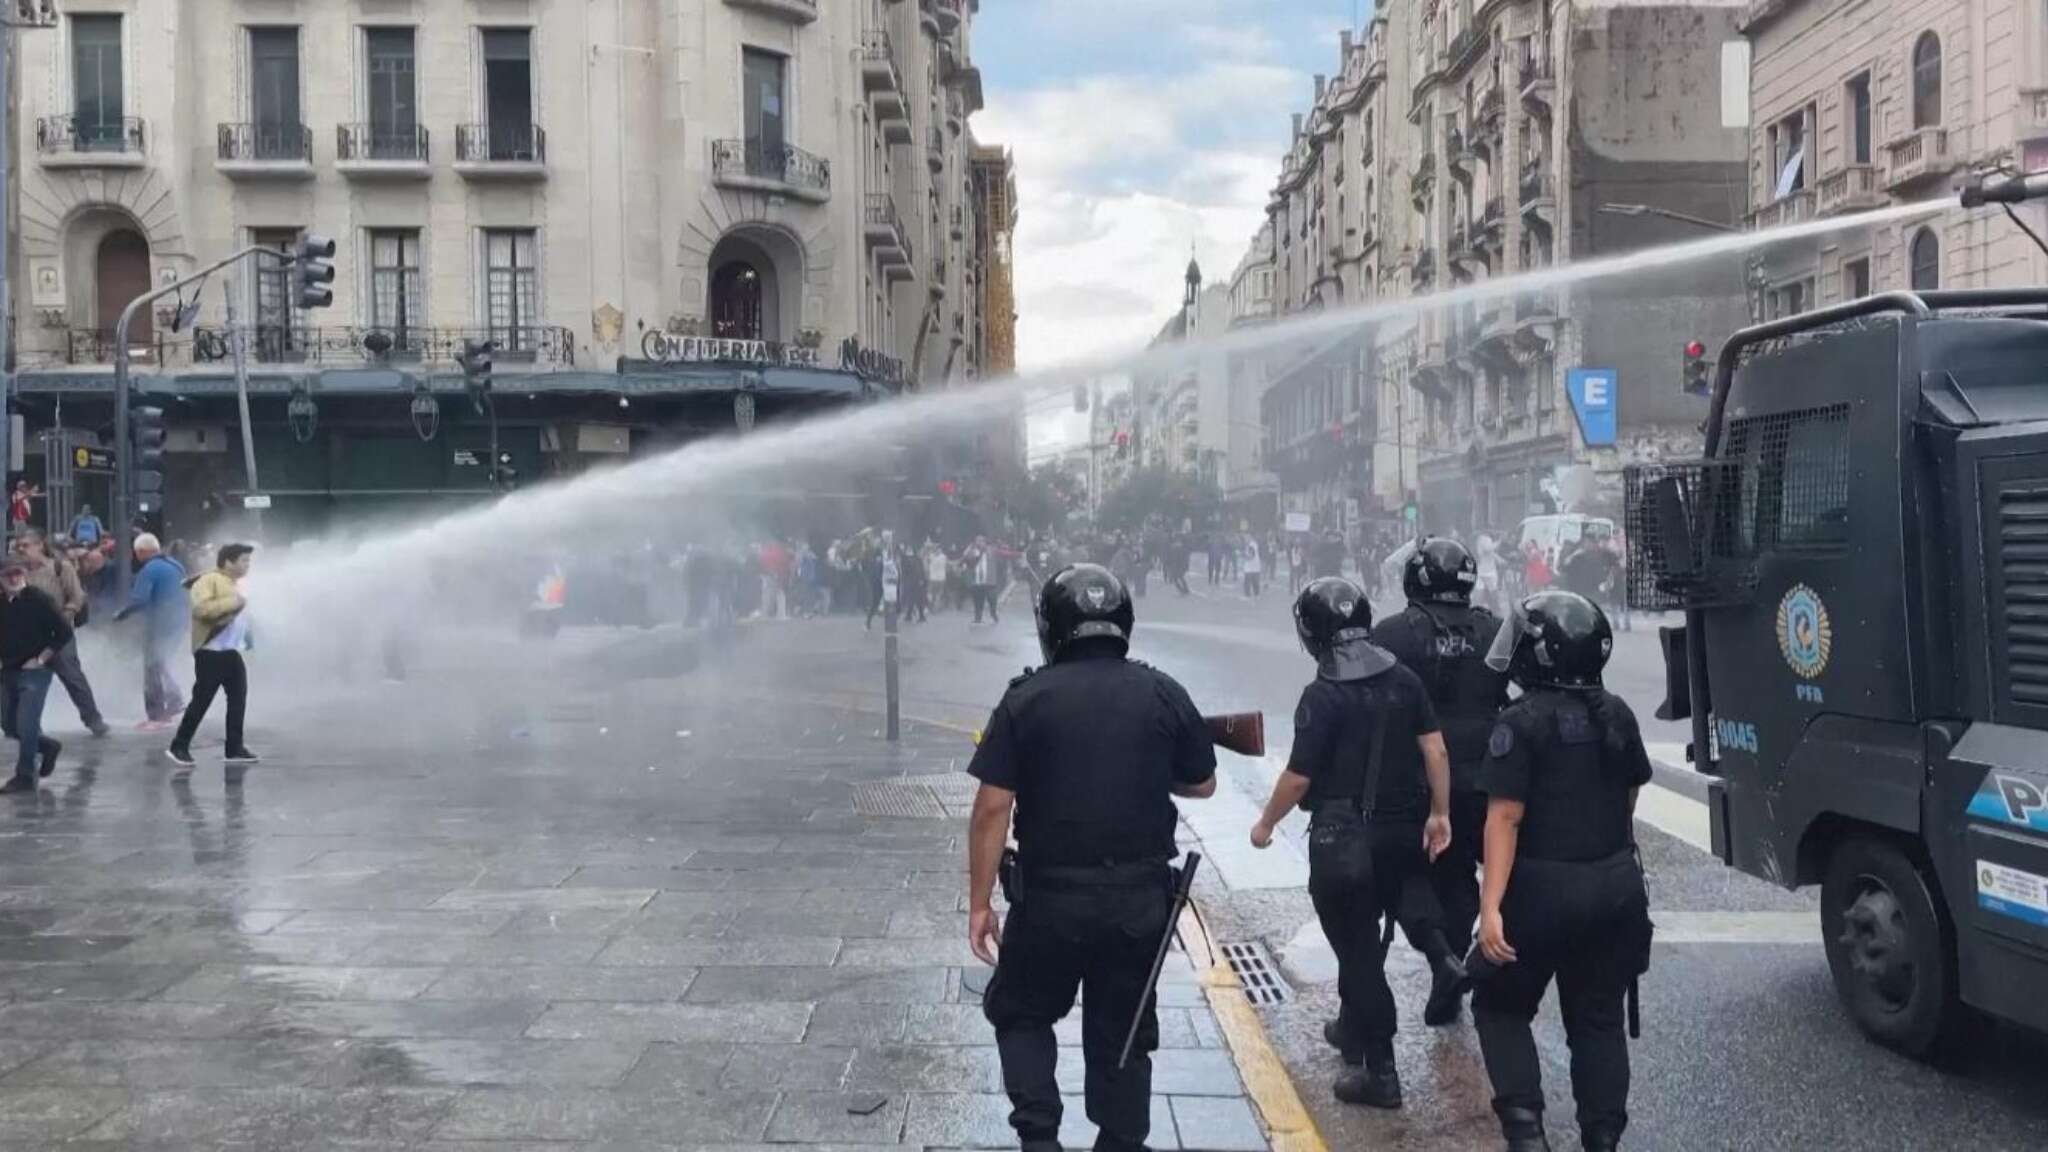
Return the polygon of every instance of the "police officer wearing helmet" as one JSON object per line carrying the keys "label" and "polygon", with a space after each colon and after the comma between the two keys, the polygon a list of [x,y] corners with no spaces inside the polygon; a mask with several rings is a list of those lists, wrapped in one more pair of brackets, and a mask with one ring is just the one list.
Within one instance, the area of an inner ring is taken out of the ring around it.
{"label": "police officer wearing helmet", "polygon": [[1625,703],[1602,688],[1601,673],[1613,647],[1610,624],[1595,603],[1573,592],[1547,591],[1524,599],[1501,630],[1487,662],[1510,675],[1526,693],[1502,713],[1490,736],[1484,773],[1488,804],[1479,950],[1492,971],[1475,962],[1474,1018],[1507,1147],[1513,1152],[1547,1152],[1539,1059],[1530,1021],[1554,976],[1569,1049],[1582,1146],[1588,1152],[1616,1149],[1626,1124],[1629,1064],[1623,1002],[1648,964],[1650,933],[1644,877],[1634,847],[1632,818],[1637,790],[1651,779],[1651,767],[1635,718]]}
{"label": "police officer wearing helmet", "polygon": [[1397,1109],[1403,1100],[1392,1047],[1398,1018],[1386,976],[1381,917],[1397,918],[1434,967],[1455,979],[1464,975],[1444,938],[1436,903],[1426,879],[1429,860],[1441,855],[1452,836],[1448,815],[1449,763],[1432,704],[1418,676],[1371,642],[1371,610],[1364,592],[1346,578],[1325,576],[1308,584],[1294,605],[1298,636],[1317,664],[1317,676],[1301,693],[1291,756],[1250,836],[1255,847],[1267,847],[1276,824],[1298,805],[1309,809],[1310,893],[1320,924],[1338,959],[1339,1017],[1325,1027],[1325,1036],[1358,1071],[1348,1072],[1333,1086],[1339,1100]]}
{"label": "police officer wearing helmet", "polygon": [[[969,845],[969,942],[977,957],[997,968],[984,995],[984,1014],[994,1027],[1013,1126],[1026,1152],[1057,1149],[1062,1111],[1054,1030],[1082,990],[1086,1114],[1098,1129],[1097,1150],[1142,1150],[1150,1128],[1151,1053],[1158,1045],[1158,1024],[1146,991],[1152,960],[1171,913],[1177,814],[1171,796],[1201,798],[1214,794],[1216,760],[1208,730],[1183,687],[1162,672],[1125,658],[1134,622],[1130,593],[1119,578],[1096,564],[1069,565],[1047,581],[1037,603],[1037,627],[1047,666],[1013,681],[991,715],[968,771],[981,782],[974,804]],[[1005,876],[1008,923],[998,924],[991,897],[1015,809],[1016,871]],[[1142,1006],[1145,1014],[1129,1064],[1116,1067],[1127,1029]]]}
{"label": "police officer wearing helmet", "polygon": [[[1420,677],[1440,719],[1451,765],[1451,846],[1431,864],[1430,878],[1443,912],[1443,930],[1453,952],[1461,957],[1469,950],[1481,900],[1477,872],[1487,808],[1480,778],[1490,733],[1501,709],[1507,704],[1507,678],[1484,662],[1501,624],[1490,611],[1470,604],[1479,569],[1463,543],[1437,536],[1420,542],[1405,560],[1403,582],[1408,608],[1376,625],[1372,639]],[[1440,970],[1424,1010],[1424,1022],[1437,1026],[1456,1020],[1461,1002],[1460,984]]]}

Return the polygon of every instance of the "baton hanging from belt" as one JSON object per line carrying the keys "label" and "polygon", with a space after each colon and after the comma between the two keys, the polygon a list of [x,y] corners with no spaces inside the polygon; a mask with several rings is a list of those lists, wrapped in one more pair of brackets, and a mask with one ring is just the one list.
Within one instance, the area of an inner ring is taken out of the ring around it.
{"label": "baton hanging from belt", "polygon": [[1195,875],[1201,860],[1200,853],[1189,851],[1177,874],[1173,902],[1165,929],[1152,962],[1149,975],[1122,1048],[1117,1067],[1120,1071],[1127,1065],[1145,1014],[1154,996],[1171,943],[1176,933],[1179,916],[1188,904]]}

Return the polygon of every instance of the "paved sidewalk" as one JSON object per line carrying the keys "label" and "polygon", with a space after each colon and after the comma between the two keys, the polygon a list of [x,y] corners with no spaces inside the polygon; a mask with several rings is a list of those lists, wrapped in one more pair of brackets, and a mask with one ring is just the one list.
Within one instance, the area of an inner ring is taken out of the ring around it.
{"label": "paved sidewalk", "polygon": [[[897,749],[881,742],[873,715],[717,694],[716,675],[604,683],[568,645],[546,675],[457,696],[446,677],[403,686],[341,685],[318,708],[265,697],[260,665],[252,714],[263,766],[223,772],[217,746],[199,748],[200,768],[184,778],[137,736],[79,743],[44,795],[0,809],[0,1147],[355,1149],[693,1148],[786,1145],[969,1148],[1013,1146],[991,1035],[976,1002],[985,974],[966,951],[960,820],[929,802],[956,796],[969,747],[958,733],[912,725]],[[1162,1149],[1254,1150],[1267,1147],[1216,1024],[1183,960],[1164,983],[1153,1144]],[[869,816],[855,809],[856,787],[934,777],[933,792],[884,788],[870,799],[926,807],[926,816]],[[1093,1139],[1076,1095],[1065,1135],[1070,1148]],[[1078,1094],[1082,1064],[1070,1049],[1061,1076]],[[479,700],[550,700],[535,714]]]}

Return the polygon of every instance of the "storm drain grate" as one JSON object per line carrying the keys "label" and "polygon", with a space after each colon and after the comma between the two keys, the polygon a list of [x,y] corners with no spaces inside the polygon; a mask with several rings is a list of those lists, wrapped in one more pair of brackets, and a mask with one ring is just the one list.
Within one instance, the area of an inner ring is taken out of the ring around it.
{"label": "storm drain grate", "polygon": [[863,815],[881,817],[941,819],[948,817],[948,811],[930,787],[898,781],[874,781],[855,784],[853,799],[854,810]]}
{"label": "storm drain grate", "polygon": [[1239,980],[1249,1001],[1256,1006],[1269,1006],[1289,1002],[1292,997],[1292,990],[1281,977],[1263,944],[1254,942],[1222,943],[1217,947]]}

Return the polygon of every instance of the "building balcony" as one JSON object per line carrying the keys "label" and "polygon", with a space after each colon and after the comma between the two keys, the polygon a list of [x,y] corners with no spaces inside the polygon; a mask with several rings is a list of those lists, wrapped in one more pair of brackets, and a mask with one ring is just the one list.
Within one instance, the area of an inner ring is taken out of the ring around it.
{"label": "building balcony", "polygon": [[1414,284],[1420,287],[1434,282],[1436,271],[1436,261],[1434,249],[1425,247],[1417,251],[1411,274]]}
{"label": "building balcony", "polygon": [[933,125],[930,130],[928,140],[928,166],[933,175],[944,172],[946,146],[943,132],[937,125]]}
{"label": "building balcony", "polygon": [[949,131],[957,135],[963,130],[965,123],[965,101],[958,90],[947,91],[945,98],[946,126]]}
{"label": "building balcony", "polygon": [[314,175],[312,164],[312,134],[304,124],[265,123],[222,123],[217,126],[216,170],[235,179],[260,178],[307,179]]}
{"label": "building balcony", "polygon": [[1474,224],[1472,235],[1474,247],[1482,251],[1499,251],[1503,242],[1505,217],[1503,199],[1495,197],[1485,203],[1481,216]]}
{"label": "building balcony", "polygon": [[1930,127],[1917,129],[1887,145],[1889,162],[1887,185],[1893,192],[1949,175],[1960,166],[1960,157],[1951,151],[1949,132],[1941,128]]}
{"label": "building balcony", "polygon": [[[348,367],[393,363],[454,365],[468,341],[489,339],[495,343],[494,358],[501,366],[529,365],[546,369],[575,365],[575,333],[566,326],[521,326],[446,328],[388,328],[365,326],[322,328],[274,324],[243,325],[249,354],[256,363]],[[224,363],[231,358],[226,327],[201,325],[180,336],[160,329],[146,339],[130,339],[132,359],[172,367],[186,362],[197,367]],[[112,364],[116,356],[111,334],[94,329],[66,330],[65,363],[77,366]]]}
{"label": "building balcony", "polygon": [[1426,152],[1421,158],[1411,178],[1411,196],[1418,210],[1427,210],[1428,201],[1435,177],[1435,156]]}
{"label": "building balcony", "polygon": [[912,247],[896,209],[893,196],[888,193],[868,193],[864,202],[864,235],[878,262],[886,270],[901,267],[907,271],[912,263]]}
{"label": "building balcony", "polygon": [[456,127],[456,172],[473,179],[539,179],[547,176],[545,131],[539,125],[517,124],[464,124]]}
{"label": "building balcony", "polygon": [[1499,135],[1504,119],[1504,100],[1499,84],[1490,80],[1479,99],[1476,118],[1484,133]]}
{"label": "building balcony", "polygon": [[1462,182],[1470,182],[1474,158],[1463,131],[1453,126],[1447,133],[1445,152],[1446,168],[1451,174]]}
{"label": "building balcony", "polygon": [[1553,63],[1547,49],[1538,48],[1524,61],[1520,94],[1523,106],[1533,115],[1548,120],[1554,107],[1556,88]]}
{"label": "building balcony", "polygon": [[2037,90],[2027,89],[2020,92],[2018,96],[2015,127],[2016,137],[2021,143],[2048,140],[2048,90]]}
{"label": "building balcony", "polygon": [[818,17],[817,0],[725,0],[729,6],[757,11],[799,24],[813,23]]}
{"label": "building balcony", "polygon": [[1479,27],[1472,26],[1459,33],[1448,45],[1444,55],[1443,73],[1447,76],[1456,76],[1479,59],[1487,45],[1487,37]]}
{"label": "building balcony", "polygon": [[1881,207],[1887,200],[1880,186],[1877,169],[1871,164],[1852,164],[1837,170],[1822,179],[1818,188],[1818,210],[1823,215],[1851,212]]}
{"label": "building balcony", "polygon": [[933,252],[928,288],[930,297],[935,300],[942,300],[947,296],[949,287],[948,276],[949,266],[943,251]]}
{"label": "building balcony", "polygon": [[1814,218],[1815,198],[1812,189],[1799,189],[1749,214],[1752,229],[1761,230],[1808,221]]}
{"label": "building balcony", "polygon": [[430,176],[429,159],[429,132],[424,126],[398,127],[358,123],[340,125],[337,129],[337,168],[346,175],[365,178],[426,179]]}
{"label": "building balcony", "polygon": [[37,147],[41,165],[50,168],[131,168],[146,164],[146,125],[143,119],[135,117],[90,121],[74,115],[41,116],[37,121]]}
{"label": "building balcony", "polygon": [[1556,207],[1554,178],[1539,161],[1524,167],[1519,184],[1521,211],[1526,222],[1547,231],[1554,226]]}
{"label": "building balcony", "polygon": [[949,35],[958,28],[962,18],[961,7],[962,0],[929,0],[934,12],[941,35]]}
{"label": "building balcony", "polygon": [[927,35],[935,38],[941,36],[941,29],[937,12],[935,0],[919,0],[919,17],[921,30]]}
{"label": "building balcony", "polygon": [[874,104],[879,118],[891,106],[899,118],[904,112],[901,78],[893,44],[886,31],[876,30],[865,34],[862,51],[862,76],[864,90]]}
{"label": "building balcony", "polygon": [[812,203],[827,203],[831,194],[831,169],[829,161],[791,145],[757,139],[713,140],[711,158],[713,181],[721,187],[789,196]]}

